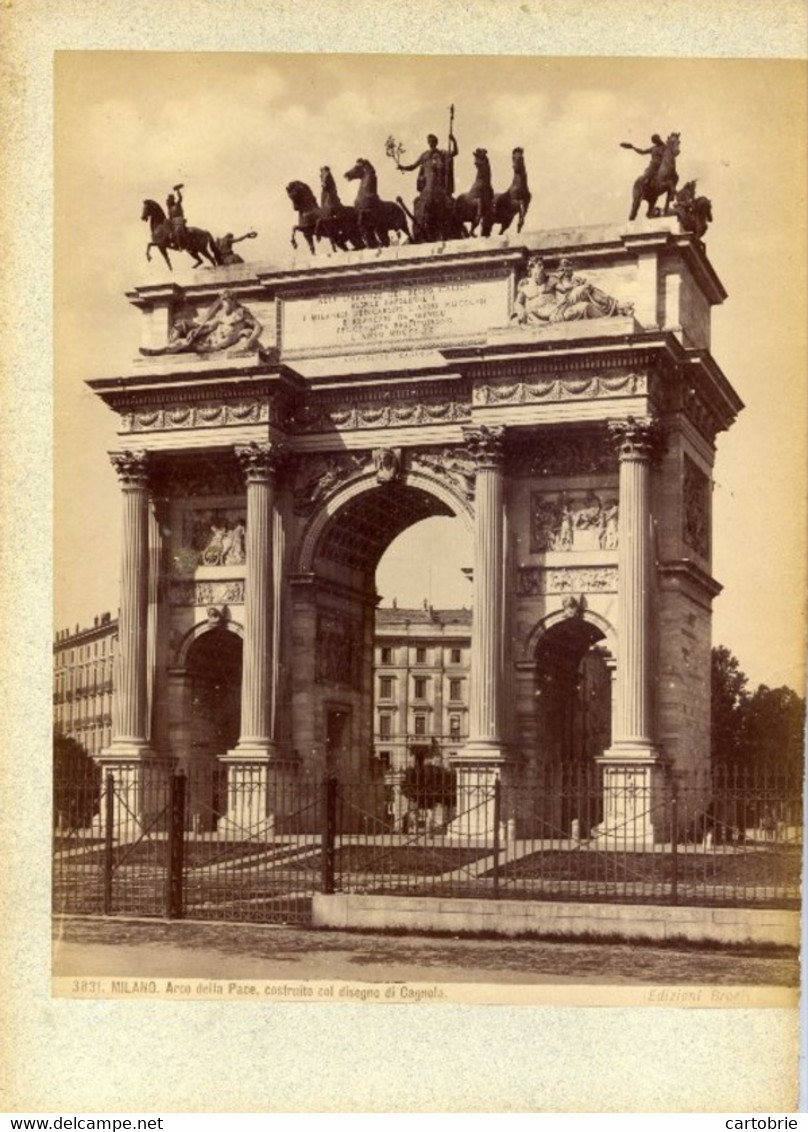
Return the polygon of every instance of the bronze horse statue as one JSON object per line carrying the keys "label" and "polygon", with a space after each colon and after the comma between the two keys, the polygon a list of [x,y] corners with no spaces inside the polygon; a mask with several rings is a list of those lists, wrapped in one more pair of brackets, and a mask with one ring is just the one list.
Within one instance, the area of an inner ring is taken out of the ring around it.
{"label": "bronze horse statue", "polygon": [[356,209],[341,202],[333,175],[328,165],[320,168],[321,193],[320,206],[320,216],[315,233],[317,238],[329,238],[333,249],[346,250],[348,246],[353,249],[362,249],[365,243],[361,234]]}
{"label": "bronze horse statue", "polygon": [[301,233],[304,237],[312,254],[316,251],[314,241],[320,219],[320,210],[315,197],[310,187],[301,181],[293,181],[286,185],[286,191],[298,216],[298,221],[291,231],[291,243],[293,248],[297,249],[296,233]]}
{"label": "bronze horse statue", "polygon": [[676,170],[676,159],[680,151],[680,133],[670,133],[664,144],[664,152],[658,168],[650,177],[645,174],[636,180],[633,187],[632,204],[629,220],[635,220],[642,201],[647,202],[647,217],[659,216],[660,212],[656,207],[657,199],[665,192],[666,200],[663,214],[668,215],[671,210],[671,204],[678,180],[678,174]]}
{"label": "bronze horse statue", "polygon": [[692,232],[700,243],[707,230],[707,225],[713,221],[711,202],[709,198],[696,195],[696,180],[686,183],[676,194],[675,200],[671,207],[673,212],[677,217],[683,230],[687,232]]}
{"label": "bronze horse statue", "polygon": [[462,224],[469,224],[468,234],[473,236],[479,225],[481,237],[490,235],[493,221],[494,195],[491,180],[491,168],[486,149],[478,148],[473,153],[476,172],[476,179],[468,192],[458,195],[454,204],[455,219]]}
{"label": "bronze horse statue", "polygon": [[512,152],[513,179],[508,189],[494,195],[492,225],[496,223],[500,225],[500,235],[507,231],[514,219],[518,216],[517,233],[522,231],[532,197],[529,189],[523,147],[515,147]]}
{"label": "bronze horse statue", "polygon": [[[315,239],[328,238],[331,243],[332,250],[348,250],[348,244],[355,232],[355,225],[352,233],[349,225],[334,216],[324,216],[322,208],[318,205],[314,194],[308,185],[299,181],[292,181],[286,187],[286,191],[298,216],[298,223],[292,227],[291,242],[293,248],[297,248],[296,232],[302,233],[312,254],[315,254]],[[361,240],[351,246],[363,247]]]}
{"label": "bronze horse statue", "polygon": [[151,240],[146,249],[146,259],[151,262],[151,247],[158,247],[169,269],[173,270],[168,253],[169,249],[177,251],[184,250],[194,258],[193,267],[202,265],[202,255],[209,260],[212,266],[219,266],[222,261],[210,232],[194,227],[186,227],[185,232],[186,245],[180,250],[174,239],[172,226],[160,204],[150,198],[143,201],[142,221],[150,221]]}
{"label": "bronze horse statue", "polygon": [[399,203],[382,200],[378,195],[377,176],[374,166],[366,158],[358,158],[355,164],[344,175],[347,180],[359,180],[359,187],[354,206],[361,235],[367,247],[390,246],[389,233],[394,233],[401,240],[402,235],[409,239],[410,233],[405,212]]}

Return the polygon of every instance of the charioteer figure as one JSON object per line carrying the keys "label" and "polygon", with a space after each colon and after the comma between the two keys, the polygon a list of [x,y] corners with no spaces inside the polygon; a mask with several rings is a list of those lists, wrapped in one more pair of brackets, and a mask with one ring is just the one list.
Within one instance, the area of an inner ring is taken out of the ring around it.
{"label": "charioteer figure", "polygon": [[438,148],[438,137],[432,133],[427,136],[427,149],[411,164],[402,164],[397,154],[395,154],[397,167],[401,173],[419,170],[416,185],[418,195],[422,193],[427,183],[427,166],[434,172],[435,181],[449,196],[453,195],[454,190],[453,161],[459,153],[459,148],[452,129],[453,113],[449,129],[448,149],[444,150]]}

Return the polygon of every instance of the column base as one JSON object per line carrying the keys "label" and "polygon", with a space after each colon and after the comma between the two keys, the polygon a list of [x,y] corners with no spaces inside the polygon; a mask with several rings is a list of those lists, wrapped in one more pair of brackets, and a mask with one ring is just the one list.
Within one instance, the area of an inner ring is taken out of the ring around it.
{"label": "column base", "polygon": [[591,831],[591,838],[624,851],[637,850],[662,841],[667,815],[665,804],[666,789],[665,768],[659,758],[659,752],[650,745],[622,745],[606,750],[595,762],[601,767],[603,778],[603,821]]}
{"label": "column base", "polygon": [[94,758],[100,769],[102,794],[99,812],[93,820],[92,828],[101,834],[105,831],[107,779],[111,774],[113,781],[113,805],[112,814],[113,836],[118,843],[137,840],[148,831],[166,829],[168,824],[169,780],[176,763],[175,759],[159,755],[145,741],[125,740],[114,741]]}
{"label": "column base", "polygon": [[217,830],[238,839],[265,839],[286,828],[284,820],[300,805],[290,781],[299,768],[299,761],[282,757],[275,742],[253,742],[247,741],[220,757],[219,764],[227,768],[227,812],[219,819]]}
{"label": "column base", "polygon": [[452,839],[480,842],[493,842],[495,829],[495,788],[500,776],[500,768],[505,760],[502,745],[470,744],[449,760],[457,775],[457,815],[446,829],[446,836]]}

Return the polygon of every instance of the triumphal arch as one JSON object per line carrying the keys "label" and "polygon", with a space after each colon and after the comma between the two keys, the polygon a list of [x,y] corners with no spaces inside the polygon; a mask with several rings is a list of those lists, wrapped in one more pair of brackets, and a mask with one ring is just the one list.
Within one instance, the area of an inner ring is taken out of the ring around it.
{"label": "triumphal arch", "polygon": [[301,256],[283,265],[237,264],[194,275],[183,287],[167,282],[136,287],[127,297],[142,313],[141,349],[128,370],[89,383],[118,416],[119,441],[111,459],[121,485],[123,518],[117,730],[101,761],[108,767],[207,766],[216,810],[226,819],[228,790],[249,779],[254,821],[265,821],[277,781],[307,772],[368,775],[373,742],[373,649],[376,564],[393,539],[413,523],[434,515],[454,516],[473,541],[473,604],[468,741],[457,759],[462,805],[464,775],[531,782],[544,766],[580,756],[567,706],[580,683],[582,659],[597,653],[589,690],[608,704],[595,759],[604,772],[603,834],[624,817],[635,787],[658,790],[709,765],[710,605],[720,588],[711,575],[711,485],[716,433],[730,426],[741,404],[710,352],[710,312],[726,295],[701,243],[671,216],[614,225]]}

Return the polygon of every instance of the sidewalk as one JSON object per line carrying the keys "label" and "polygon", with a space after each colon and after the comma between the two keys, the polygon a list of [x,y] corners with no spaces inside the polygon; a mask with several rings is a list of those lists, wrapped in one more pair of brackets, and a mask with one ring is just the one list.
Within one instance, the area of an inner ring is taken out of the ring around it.
{"label": "sidewalk", "polygon": [[53,976],[88,976],[235,979],[314,979],[375,981],[537,984],[577,983],[643,985],[677,984],[760,985],[798,987],[800,961],[796,952],[755,953],[750,949],[703,950],[632,944],[550,942],[531,940],[452,938],[360,934],[266,925],[179,921],[64,918],[53,922]]}

